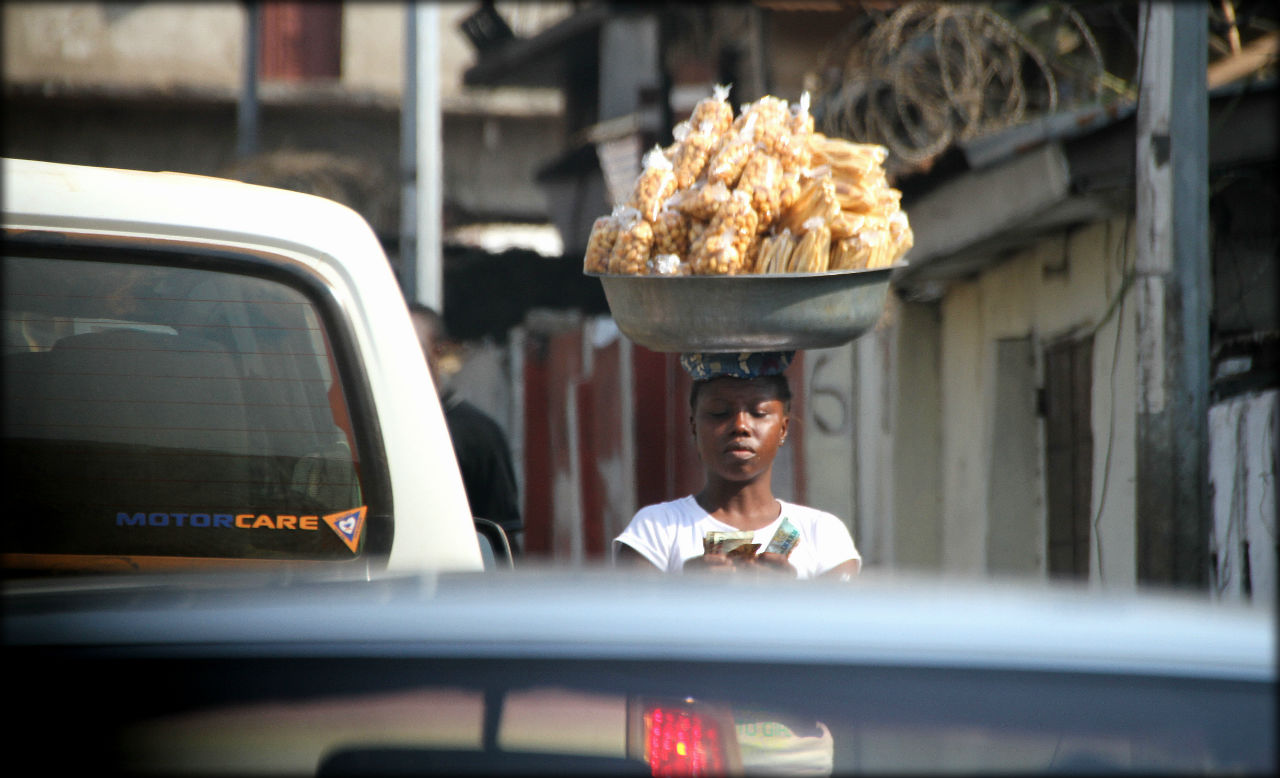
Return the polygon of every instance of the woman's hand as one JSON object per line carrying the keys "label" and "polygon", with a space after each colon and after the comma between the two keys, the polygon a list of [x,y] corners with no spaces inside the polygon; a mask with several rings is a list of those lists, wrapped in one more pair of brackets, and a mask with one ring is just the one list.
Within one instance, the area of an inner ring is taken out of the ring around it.
{"label": "woman's hand", "polygon": [[684,569],[690,571],[720,573],[732,573],[738,571],[734,560],[721,552],[707,552],[700,556],[688,558],[684,563]]}
{"label": "woman's hand", "polygon": [[794,578],[798,577],[798,570],[791,565],[786,555],[774,552],[762,552],[751,558],[752,565],[757,571],[782,574]]}

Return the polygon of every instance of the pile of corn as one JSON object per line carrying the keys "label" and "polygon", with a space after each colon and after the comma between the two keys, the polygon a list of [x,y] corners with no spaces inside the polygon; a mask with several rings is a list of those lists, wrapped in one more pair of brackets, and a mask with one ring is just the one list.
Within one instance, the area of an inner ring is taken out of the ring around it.
{"label": "pile of corn", "polygon": [[901,193],[888,185],[883,166],[888,151],[882,146],[833,139],[815,131],[807,94],[795,106],[770,95],[744,106],[736,118],[724,87],[717,87],[715,94],[698,102],[690,118],[676,127],[672,146],[650,150],[629,200],[595,221],[583,263],[588,273],[690,275],[769,273],[806,273],[882,267],[893,264],[909,250],[914,240],[905,212],[900,209]]}

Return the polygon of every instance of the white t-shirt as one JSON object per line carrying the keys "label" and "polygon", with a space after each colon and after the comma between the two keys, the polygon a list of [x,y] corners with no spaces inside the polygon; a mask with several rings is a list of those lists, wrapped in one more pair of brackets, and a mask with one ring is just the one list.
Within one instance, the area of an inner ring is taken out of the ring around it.
{"label": "white t-shirt", "polygon": [[[613,552],[616,559],[617,543],[625,543],[664,572],[681,572],[685,561],[704,554],[703,538],[707,531],[738,531],[734,527],[715,519],[700,507],[692,495],[675,500],[647,506],[638,511],[624,531],[613,542]],[[813,578],[850,559],[860,568],[861,559],[848,530],[840,519],[827,512],[778,500],[782,511],[777,519],[754,533],[754,542],[767,546],[783,519],[787,518],[799,532],[800,539],[788,558],[801,579]]]}

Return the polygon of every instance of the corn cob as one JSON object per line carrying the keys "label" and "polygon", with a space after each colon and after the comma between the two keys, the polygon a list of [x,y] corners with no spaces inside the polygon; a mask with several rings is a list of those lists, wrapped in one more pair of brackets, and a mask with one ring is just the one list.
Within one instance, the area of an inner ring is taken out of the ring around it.
{"label": "corn cob", "polygon": [[742,271],[742,260],[741,255],[735,245],[735,236],[731,224],[723,223],[717,228],[709,227],[691,246],[690,268],[692,273],[699,275],[735,275]]}
{"label": "corn cob", "polygon": [[727,99],[731,87],[724,85],[716,85],[712,96],[703,98],[695,105],[689,121],[692,126],[700,126],[705,122],[710,122],[717,137],[729,131],[734,119],[733,108]]}
{"label": "corn cob", "polygon": [[684,123],[677,127],[676,136],[678,143],[672,162],[678,189],[687,189],[701,176],[711,154],[721,141],[715,123],[706,121],[696,126]]}
{"label": "corn cob", "polygon": [[888,227],[891,240],[894,246],[891,262],[895,262],[908,252],[914,244],[914,237],[905,212],[898,210],[889,215],[888,222]]}
{"label": "corn cob", "polygon": [[869,247],[866,247],[860,238],[855,235],[833,241],[828,266],[828,270],[852,270],[865,268],[869,255]]}
{"label": "corn cob", "polygon": [[619,233],[610,257],[609,270],[610,274],[644,274],[653,243],[653,227],[633,208],[624,208],[620,218]]}
{"label": "corn cob", "polygon": [[742,114],[735,121],[735,130],[745,125],[750,118],[754,116],[755,126],[754,136],[757,144],[763,151],[776,157],[780,157],[790,153],[791,137],[790,114],[786,100],[767,95],[744,107]]}
{"label": "corn cob", "polygon": [[827,223],[831,230],[833,240],[840,240],[851,237],[856,234],[862,229],[867,217],[862,214],[858,214],[847,211],[841,211]]}
{"label": "corn cob", "polygon": [[781,233],[766,237],[761,248],[761,255],[757,263],[756,273],[780,273],[787,272],[789,266],[791,255],[795,247],[795,242],[789,230],[784,229]]}
{"label": "corn cob", "polygon": [[805,223],[814,218],[829,222],[839,216],[841,211],[841,203],[837,198],[835,185],[830,172],[806,180],[802,179],[801,188],[795,201],[780,217],[777,224],[796,233],[802,232]]}
{"label": "corn cob", "polygon": [[757,232],[758,217],[752,205],[750,196],[743,191],[735,190],[730,201],[723,205],[713,218],[708,229],[714,231],[728,230],[732,237],[734,246],[740,257],[745,259],[750,245]]}
{"label": "corn cob", "polygon": [[655,148],[645,155],[643,171],[636,181],[629,205],[638,209],[644,218],[652,222],[656,219],[663,204],[676,190],[676,178],[672,164],[659,148]]}
{"label": "corn cob", "polygon": [[757,269],[760,259],[760,254],[763,247],[764,235],[758,231],[754,231],[745,251],[743,254],[741,272],[746,273],[751,273],[758,272]]}
{"label": "corn cob", "polygon": [[594,221],[586,249],[584,260],[584,271],[590,273],[608,273],[610,256],[619,232],[619,226],[617,216],[611,215],[599,217]]}
{"label": "corn cob", "polygon": [[663,209],[652,222],[654,238],[652,253],[656,255],[672,254],[682,258],[688,251],[690,240],[688,218],[678,211],[673,209]]}
{"label": "corn cob", "polygon": [[727,139],[714,153],[710,159],[706,170],[708,181],[724,183],[727,187],[733,187],[738,181],[743,169],[756,147],[753,136],[755,117],[751,117],[742,129]]}
{"label": "corn cob", "polygon": [[805,224],[806,231],[801,237],[792,255],[789,266],[790,272],[803,273],[823,273],[828,269],[831,240],[830,229],[819,219],[813,219]]}
{"label": "corn cob", "polygon": [[702,182],[692,187],[680,190],[668,201],[671,207],[692,219],[707,221],[711,219],[723,205],[731,200],[731,191],[723,183]]}
{"label": "corn cob", "polygon": [[785,183],[781,164],[775,156],[757,151],[748,161],[742,172],[737,189],[750,194],[752,205],[759,217],[757,226],[762,230],[772,226],[778,215]]}

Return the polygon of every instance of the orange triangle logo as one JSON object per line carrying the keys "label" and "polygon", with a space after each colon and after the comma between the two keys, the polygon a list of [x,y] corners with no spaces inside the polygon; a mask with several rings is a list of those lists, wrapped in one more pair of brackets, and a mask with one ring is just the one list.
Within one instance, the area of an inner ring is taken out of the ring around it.
{"label": "orange triangle logo", "polygon": [[359,543],[365,520],[367,508],[364,506],[355,509],[326,515],[322,517],[325,522],[343,541],[353,553],[358,552]]}

